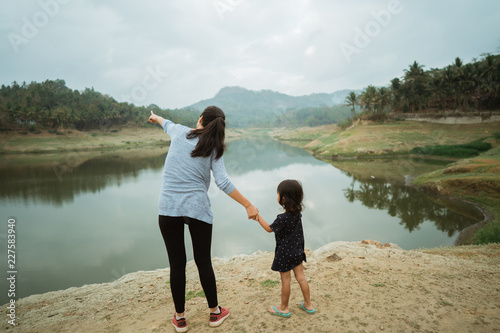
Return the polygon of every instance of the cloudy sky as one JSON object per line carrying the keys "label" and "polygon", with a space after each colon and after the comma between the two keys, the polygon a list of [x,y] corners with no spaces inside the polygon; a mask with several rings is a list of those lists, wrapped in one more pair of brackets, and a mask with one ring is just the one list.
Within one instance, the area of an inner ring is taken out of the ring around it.
{"label": "cloudy sky", "polygon": [[427,69],[446,66],[458,56],[467,62],[484,53],[500,53],[500,2],[495,0],[383,0],[272,0],[173,0],[169,1],[153,0],[132,1],[128,0],[35,0],[7,1],[0,1],[0,84],[63,79],[70,88],[80,90],[91,87],[116,99],[140,105],[156,104],[164,108],[179,108],[213,96],[223,87],[236,85],[255,90],[268,89],[294,95],[336,91],[342,89],[362,89],[369,84],[386,85],[392,78],[402,76],[405,68],[416,60]]}

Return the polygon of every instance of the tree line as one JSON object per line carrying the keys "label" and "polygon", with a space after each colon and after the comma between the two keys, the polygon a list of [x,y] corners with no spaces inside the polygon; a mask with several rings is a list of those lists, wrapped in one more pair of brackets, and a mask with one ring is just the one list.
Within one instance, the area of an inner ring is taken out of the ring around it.
{"label": "tree line", "polygon": [[[42,129],[54,130],[61,129],[67,129],[88,130],[118,127],[125,124],[142,126],[146,124],[151,110],[163,117],[190,127],[194,127],[202,111],[191,107],[179,109],[163,109],[154,104],[144,107],[124,102],[118,102],[110,96],[96,91],[92,88],[87,88],[82,91],[74,90],[67,87],[65,81],[59,79],[45,81],[40,83],[36,82],[18,84],[14,82],[9,86],[2,85],[0,89],[0,130],[18,129],[26,131],[38,132]],[[341,105],[289,109],[274,114],[257,108],[250,111],[244,111],[233,108],[228,109],[227,126],[232,127],[243,127],[256,126],[260,127],[281,126],[315,126],[325,124],[341,122],[349,118],[350,108]]]}
{"label": "tree line", "polygon": [[404,75],[400,78],[395,78],[391,80],[389,85],[381,87],[368,86],[358,95],[351,91],[345,101],[347,106],[351,107],[355,117],[355,106],[359,105],[365,112],[373,116],[381,115],[386,112],[412,113],[425,111],[438,112],[448,110],[457,110],[465,112],[477,110],[494,110],[500,108],[500,55],[485,54],[481,59],[474,59],[469,63],[464,64],[458,56],[453,63],[441,69],[435,68],[424,70],[424,66],[416,61],[404,70]]}
{"label": "tree line", "polygon": [[151,110],[158,114],[175,122],[184,124],[188,126],[195,126],[199,116],[200,112],[194,109],[163,109],[153,104],[146,107],[141,107],[125,102],[118,102],[110,96],[96,91],[92,88],[87,88],[83,91],[73,90],[67,87],[64,80],[47,80],[40,83],[35,82],[19,84],[14,82],[9,86],[2,85],[0,89],[0,126],[1,130],[16,129],[26,129],[30,130],[72,128],[79,130],[85,130],[107,128],[129,124],[142,126],[146,124]]}

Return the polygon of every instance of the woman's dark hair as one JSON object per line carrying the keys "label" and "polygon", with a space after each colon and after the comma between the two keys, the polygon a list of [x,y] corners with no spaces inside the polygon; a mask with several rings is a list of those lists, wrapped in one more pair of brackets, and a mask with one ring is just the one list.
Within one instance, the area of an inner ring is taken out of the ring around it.
{"label": "woman's dark hair", "polygon": [[297,215],[303,210],[303,206],[302,202],[303,198],[303,191],[302,186],[300,182],[296,180],[283,180],[278,186],[277,191],[279,195],[279,201],[280,205],[284,208],[286,212]]}
{"label": "woman's dark hair", "polygon": [[203,129],[195,129],[188,133],[186,137],[188,139],[199,137],[199,140],[195,148],[191,153],[191,157],[209,157],[215,149],[216,154],[215,156],[217,160],[222,156],[226,147],[224,142],[225,138],[225,114],[221,109],[215,106],[206,107],[201,116],[203,117],[202,122]]}

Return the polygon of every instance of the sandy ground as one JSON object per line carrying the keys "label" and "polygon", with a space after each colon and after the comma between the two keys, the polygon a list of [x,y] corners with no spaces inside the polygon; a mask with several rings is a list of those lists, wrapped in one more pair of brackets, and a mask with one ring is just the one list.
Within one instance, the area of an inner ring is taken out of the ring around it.
{"label": "sandy ground", "polygon": [[[293,280],[291,303],[292,318],[288,319],[271,316],[266,310],[271,306],[279,304],[280,294],[279,274],[270,270],[273,253],[262,252],[225,259],[213,258],[218,284],[220,305],[230,308],[230,316],[219,328],[210,328],[207,305],[204,296],[197,294],[202,290],[193,261],[187,264],[187,318],[190,332],[422,332],[500,332],[500,244],[406,251],[393,244],[383,244],[373,241],[357,242],[336,242],[328,244],[313,252],[307,251],[306,275],[309,280],[313,303],[317,310],[316,315],[308,315],[292,304],[302,301],[299,285]],[[169,268],[155,271],[131,273],[111,283],[95,284],[27,297],[16,302],[16,327],[9,326],[5,315],[0,331],[19,332],[175,332],[170,323],[174,310],[169,287]],[[8,313],[7,305],[2,305],[2,313]]]}

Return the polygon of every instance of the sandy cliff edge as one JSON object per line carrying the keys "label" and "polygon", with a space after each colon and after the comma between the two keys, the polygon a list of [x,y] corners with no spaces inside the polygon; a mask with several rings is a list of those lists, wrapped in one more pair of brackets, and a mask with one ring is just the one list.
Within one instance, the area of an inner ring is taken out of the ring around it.
{"label": "sandy cliff edge", "polygon": [[[220,304],[230,308],[231,316],[216,332],[329,332],[333,330],[345,332],[500,332],[500,244],[453,247],[439,249],[406,251],[394,244],[384,244],[374,241],[358,242],[334,242],[308,253],[306,275],[309,279],[313,304],[318,311],[314,317],[307,315],[293,304],[301,301],[300,287],[293,280],[290,304],[292,319],[283,319],[269,315],[266,311],[270,306],[279,304],[280,296],[279,274],[270,270],[273,253],[259,251],[250,255],[241,255],[226,259],[214,258],[213,263],[217,278]],[[170,322],[174,310],[169,287],[169,268],[152,271],[144,271],[127,274],[114,282],[88,285],[26,297],[16,302],[16,327],[9,326],[6,315],[0,326],[0,331],[21,332],[174,332]],[[201,289],[195,264],[191,261],[187,267],[187,290],[186,313],[191,333],[208,331],[208,311],[205,299],[200,294]],[[3,313],[8,314],[7,305],[2,305]]]}

